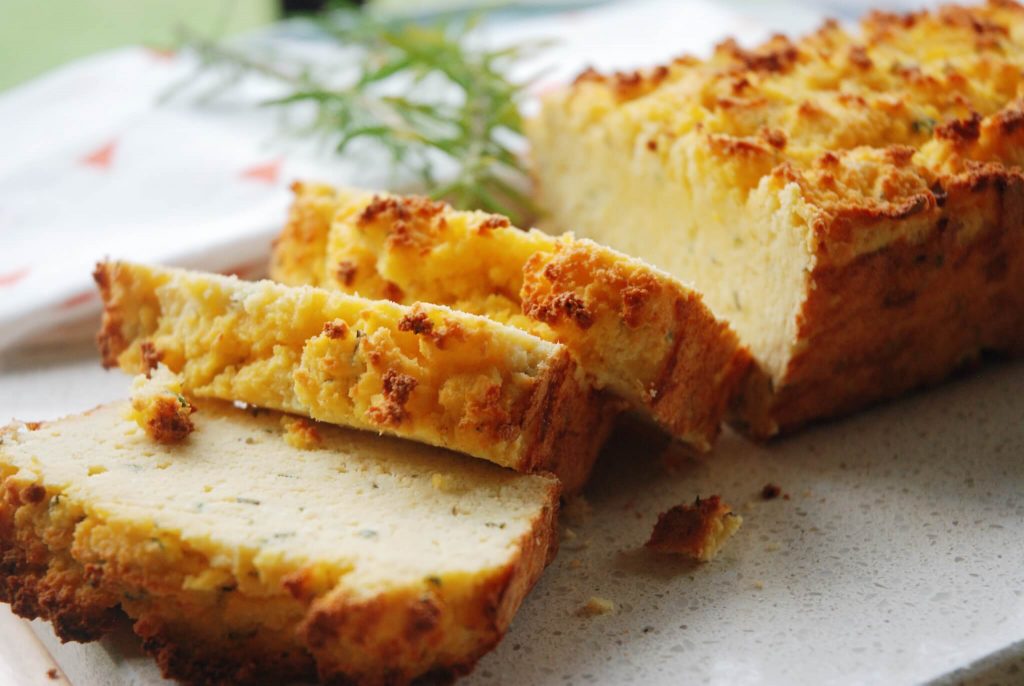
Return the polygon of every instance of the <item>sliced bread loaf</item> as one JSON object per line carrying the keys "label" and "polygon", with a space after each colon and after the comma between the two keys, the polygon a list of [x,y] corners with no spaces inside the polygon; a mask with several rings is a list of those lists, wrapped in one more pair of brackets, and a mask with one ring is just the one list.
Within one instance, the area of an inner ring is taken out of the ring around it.
{"label": "sliced bread loaf", "polygon": [[275,245],[271,277],[286,283],[315,285],[406,303],[424,301],[446,305],[508,323],[546,339],[563,343],[598,387],[610,390],[674,435],[701,449],[708,450],[717,435],[731,396],[750,368],[751,358],[728,326],[714,318],[697,294],[666,273],[592,241],[520,230],[498,215],[453,210],[450,206],[423,198],[376,194],[315,184],[295,184],[296,197],[287,226]]}
{"label": "sliced bread loaf", "polygon": [[561,478],[568,492],[581,488],[608,432],[616,405],[594,391],[565,348],[492,320],[432,305],[406,306],[313,288],[293,288],[270,282],[244,282],[232,277],[123,263],[103,263],[95,271],[105,308],[100,344],[105,364],[140,373],[161,362],[180,376],[183,389],[196,397],[218,398],[301,414],[323,421],[388,433],[463,452],[523,472],[551,471]]}
{"label": "sliced bread loaf", "polygon": [[313,449],[299,449],[287,443],[281,414],[240,409],[218,401],[197,401],[193,432],[179,445],[157,444],[129,419],[130,404],[118,403],[54,422],[7,427],[0,435],[0,598],[22,616],[47,618],[64,640],[87,641],[104,635],[123,609],[167,676],[197,683],[287,683],[316,676],[331,683],[399,684],[420,676],[464,673],[501,638],[522,600],[555,552],[559,483],[552,477],[520,474],[433,447],[302,420]]}
{"label": "sliced bread loaf", "polygon": [[552,229],[568,228],[649,261],[695,284],[715,313],[728,321],[771,379],[743,396],[743,421],[760,436],[798,427],[809,420],[841,414],[942,378],[988,351],[1024,353],[1024,112],[1019,85],[1024,63],[1024,8],[1018,2],[993,0],[972,7],[948,6],[905,15],[870,12],[856,31],[834,22],[797,41],[778,36],[751,50],[725,40],[707,60],[685,57],[635,73],[584,73],[570,86],[545,95],[540,113],[527,125],[538,188]]}

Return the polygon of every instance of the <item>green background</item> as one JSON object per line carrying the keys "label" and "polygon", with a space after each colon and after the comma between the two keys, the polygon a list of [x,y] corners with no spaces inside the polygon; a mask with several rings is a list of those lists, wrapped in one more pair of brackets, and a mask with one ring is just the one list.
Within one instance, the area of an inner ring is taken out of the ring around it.
{"label": "green background", "polygon": [[258,27],[276,19],[279,5],[275,0],[1,0],[0,5],[0,91],[77,57],[128,44],[142,44],[168,48],[176,43],[176,31],[183,26],[206,35],[223,35]]}

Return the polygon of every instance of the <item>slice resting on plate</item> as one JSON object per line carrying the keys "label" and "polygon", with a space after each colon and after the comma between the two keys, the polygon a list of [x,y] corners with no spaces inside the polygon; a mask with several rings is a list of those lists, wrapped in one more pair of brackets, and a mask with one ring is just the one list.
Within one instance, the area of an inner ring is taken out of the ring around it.
{"label": "slice resting on plate", "polygon": [[162,363],[179,376],[182,389],[195,397],[229,400],[300,414],[331,423],[387,433],[445,447],[524,472],[549,471],[561,478],[567,491],[578,490],[586,480],[618,405],[593,389],[564,347],[488,319],[434,305],[407,306],[308,287],[289,287],[267,281],[245,282],[232,277],[126,263],[101,263],[95,271],[105,308],[99,341],[105,364],[136,373],[147,372]]}
{"label": "slice resting on plate", "polygon": [[504,216],[455,210],[446,204],[419,197],[389,195],[300,183],[294,186],[296,196],[286,228],[275,244],[271,277],[284,283],[315,285],[409,304],[420,301],[442,304],[511,324],[545,339],[564,344],[598,388],[608,389],[675,436],[705,451],[712,446],[736,388],[750,370],[750,356],[727,325],[716,319],[704,305],[701,297],[668,274],[621,253],[569,234],[560,237],[514,228]]}
{"label": "slice resting on plate", "polygon": [[313,444],[307,450],[291,446],[279,413],[239,409],[219,401],[196,401],[195,430],[175,446],[156,443],[130,420],[131,405],[120,402],[54,422],[13,425],[0,432],[0,598],[22,616],[48,619],[63,640],[93,641],[112,628],[123,610],[167,676],[198,683],[282,683],[317,677],[331,683],[394,684],[425,675],[442,676],[464,673],[501,638],[522,600],[556,550],[559,482],[550,476],[523,475],[430,446],[302,420]]}

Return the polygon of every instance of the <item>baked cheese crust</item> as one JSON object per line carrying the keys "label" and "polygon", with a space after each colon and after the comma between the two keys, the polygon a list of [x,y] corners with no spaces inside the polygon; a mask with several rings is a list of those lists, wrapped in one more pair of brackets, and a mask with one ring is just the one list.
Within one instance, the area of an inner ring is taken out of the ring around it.
{"label": "baked cheese crust", "polygon": [[270,277],[288,284],[316,285],[374,298],[385,298],[408,304],[426,301],[489,317],[566,346],[597,387],[609,390],[676,436],[702,450],[709,450],[718,433],[729,401],[750,367],[750,357],[729,327],[713,317],[698,295],[668,274],[618,252],[569,234],[554,238],[537,230],[522,231],[500,215],[453,210],[449,205],[424,198],[332,188],[321,184],[298,183],[288,224],[275,244]]}
{"label": "baked cheese crust", "polygon": [[1019,352],[1024,346],[1024,177],[1019,169],[1024,156],[1024,8],[1002,0],[971,8],[953,6],[907,15],[872,12],[852,34],[833,22],[797,42],[778,36],[751,51],[727,40],[706,61],[684,56],[667,65],[631,73],[583,73],[572,86],[545,98],[540,115],[528,123],[538,185],[554,228],[570,227],[693,282],[714,312],[732,325],[766,372],[745,394],[742,420],[759,436],[795,427],[811,419],[843,413],[941,378],[986,351]]}
{"label": "baked cheese crust", "polygon": [[147,372],[160,362],[179,376],[184,391],[199,398],[216,398],[305,415],[318,420],[405,437],[462,452],[523,472],[551,471],[562,479],[568,492],[582,488],[610,426],[616,405],[592,389],[564,347],[488,319],[432,305],[405,306],[313,288],[295,288],[269,282],[245,282],[232,277],[123,263],[102,263],[95,270],[105,309],[99,340],[104,363],[134,373]]}
{"label": "baked cheese crust", "polygon": [[[157,443],[127,418],[129,403],[118,403],[58,421],[0,429],[0,599],[23,617],[48,619],[62,640],[87,641],[102,637],[125,613],[167,676],[193,683],[291,683],[318,677],[326,683],[403,684],[423,675],[443,678],[467,672],[502,637],[524,597],[556,551],[559,483],[549,476],[523,475],[429,446],[326,425],[317,426],[321,444],[312,450],[290,447],[278,413],[238,409],[218,401],[200,401],[189,441],[174,445]],[[438,476],[450,486],[439,490]]]}

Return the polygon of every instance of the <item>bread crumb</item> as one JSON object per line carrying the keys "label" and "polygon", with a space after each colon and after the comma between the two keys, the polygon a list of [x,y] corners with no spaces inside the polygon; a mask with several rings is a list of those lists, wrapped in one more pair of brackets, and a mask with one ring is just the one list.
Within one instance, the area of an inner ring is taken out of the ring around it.
{"label": "bread crumb", "polygon": [[289,445],[298,449],[309,450],[318,448],[321,444],[322,438],[314,421],[303,417],[297,417],[285,415],[281,417],[281,424],[284,430],[284,439]]}
{"label": "bread crumb", "polygon": [[578,569],[582,567],[582,562],[577,558],[575,558],[570,561],[569,566],[573,569]]}
{"label": "bread crumb", "polygon": [[164,444],[173,444],[183,442],[195,428],[190,418],[195,409],[182,392],[181,379],[163,364],[159,364],[147,375],[141,374],[135,377],[132,389],[130,418],[143,429],[152,440]]}
{"label": "bread crumb", "polygon": [[704,499],[698,497],[692,505],[678,505],[660,514],[646,546],[658,552],[685,555],[704,562],[712,560],[724,544],[741,526],[742,518],[732,511],[732,507],[721,501],[720,496],[714,495]]}
{"label": "bread crumb", "polygon": [[586,603],[581,606],[576,612],[576,615],[580,617],[591,617],[613,613],[615,610],[615,604],[610,600],[596,596],[591,596]]}
{"label": "bread crumb", "polygon": [[759,580],[755,580],[753,583],[754,588],[758,590],[763,590],[765,586],[763,581]]}
{"label": "bread crumb", "polygon": [[777,543],[770,543],[765,546],[765,550],[769,552],[774,552],[780,550],[781,546]]}
{"label": "bread crumb", "polygon": [[766,483],[762,489],[761,494],[762,499],[767,500],[771,500],[777,498],[781,493],[781,487],[773,483]]}
{"label": "bread crumb", "polygon": [[58,680],[59,676],[58,670],[55,668],[51,668],[46,673],[47,677],[51,680]]}

